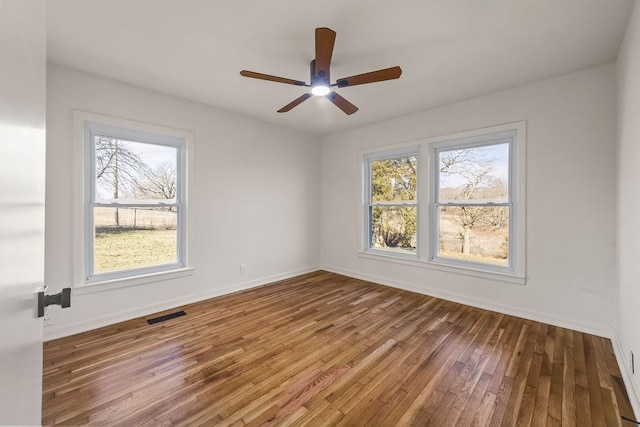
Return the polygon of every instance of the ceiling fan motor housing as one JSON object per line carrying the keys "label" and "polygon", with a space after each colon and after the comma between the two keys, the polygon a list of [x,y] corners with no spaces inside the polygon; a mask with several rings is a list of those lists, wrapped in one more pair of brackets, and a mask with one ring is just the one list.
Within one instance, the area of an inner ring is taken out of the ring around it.
{"label": "ceiling fan motor housing", "polygon": [[319,84],[322,84],[327,86],[331,86],[330,81],[330,76],[328,72],[326,74],[322,69],[319,73],[320,75],[316,74],[315,65],[316,61],[315,59],[310,62],[310,82],[311,82],[310,86],[313,87]]}

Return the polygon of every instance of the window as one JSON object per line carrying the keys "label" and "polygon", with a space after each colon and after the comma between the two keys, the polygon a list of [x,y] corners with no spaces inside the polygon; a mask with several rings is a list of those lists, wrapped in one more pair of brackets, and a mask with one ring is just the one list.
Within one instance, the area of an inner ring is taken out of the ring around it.
{"label": "window", "polygon": [[513,235],[512,222],[513,202],[511,180],[513,164],[512,160],[513,131],[476,138],[452,140],[432,145],[433,155],[432,180],[434,200],[432,206],[432,256],[435,261],[500,271],[513,271],[511,240]]}
{"label": "window", "polygon": [[144,124],[82,113],[97,121],[91,121],[83,117],[83,181],[84,185],[83,208],[83,284],[92,284],[176,271],[187,267],[187,147],[191,137],[188,132],[177,131]]}
{"label": "window", "polygon": [[368,188],[365,214],[368,229],[366,245],[368,249],[391,251],[401,254],[417,254],[417,227],[418,205],[417,180],[418,156],[416,149],[405,151],[394,151],[367,156],[366,165]]}
{"label": "window", "polygon": [[[369,150],[362,154],[364,173],[364,248],[362,256],[415,265],[446,271],[523,284],[525,277],[525,122],[509,124],[418,141],[410,147]],[[429,209],[420,210],[420,200],[429,200]]]}

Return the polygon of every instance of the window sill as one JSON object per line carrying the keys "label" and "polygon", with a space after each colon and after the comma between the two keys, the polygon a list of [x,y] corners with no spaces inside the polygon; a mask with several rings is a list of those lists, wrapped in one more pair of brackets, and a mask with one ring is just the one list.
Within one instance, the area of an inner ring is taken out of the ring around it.
{"label": "window sill", "polygon": [[191,267],[187,267],[172,270],[146,274],[124,278],[115,279],[89,283],[74,286],[74,294],[77,295],[107,291],[149,283],[170,280],[193,275],[195,269]]}
{"label": "window sill", "polygon": [[421,268],[425,268],[445,272],[473,277],[513,284],[522,285],[526,285],[526,277],[519,275],[488,271],[468,267],[447,265],[430,261],[425,261],[418,258],[418,256],[399,256],[393,253],[384,253],[368,251],[359,251],[358,256],[362,258],[394,263],[408,265]]}

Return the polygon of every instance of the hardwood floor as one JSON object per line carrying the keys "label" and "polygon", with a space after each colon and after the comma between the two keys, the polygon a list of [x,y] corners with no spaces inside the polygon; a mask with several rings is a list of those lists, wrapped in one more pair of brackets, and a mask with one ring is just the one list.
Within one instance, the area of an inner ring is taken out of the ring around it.
{"label": "hardwood floor", "polygon": [[633,417],[610,340],[324,272],[317,272],[278,283],[181,307],[187,315],[149,326],[143,318],[44,343],[43,424],[140,426],[145,425],[314,425],[349,425],[390,426],[421,425],[492,426],[541,425],[588,426],[621,425],[620,414]]}

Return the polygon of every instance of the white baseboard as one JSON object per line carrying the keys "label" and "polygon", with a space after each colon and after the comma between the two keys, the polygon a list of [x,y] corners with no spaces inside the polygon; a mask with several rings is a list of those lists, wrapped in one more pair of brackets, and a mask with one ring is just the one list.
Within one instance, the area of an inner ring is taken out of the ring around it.
{"label": "white baseboard", "polygon": [[625,387],[635,415],[635,419],[640,418],[640,391],[639,386],[635,380],[630,368],[630,361],[628,357],[629,352],[626,351],[621,339],[616,330],[615,329],[612,338],[611,338],[616,358],[620,368]]}
{"label": "white baseboard", "polygon": [[398,280],[381,277],[344,269],[322,266],[323,270],[371,282],[435,297],[479,308],[540,322],[581,332],[608,338],[612,337],[613,332],[612,328],[604,327],[602,325],[589,323],[563,317],[553,314],[540,312],[532,310],[526,310],[464,295],[444,291],[426,286],[418,286]]}
{"label": "white baseboard", "polygon": [[80,333],[162,311],[220,296],[256,287],[301,275],[313,272],[319,270],[319,267],[308,267],[279,274],[234,284],[205,292],[181,297],[157,303],[144,306],[129,310],[70,324],[62,325],[53,325],[44,329],[44,341],[48,341]]}

